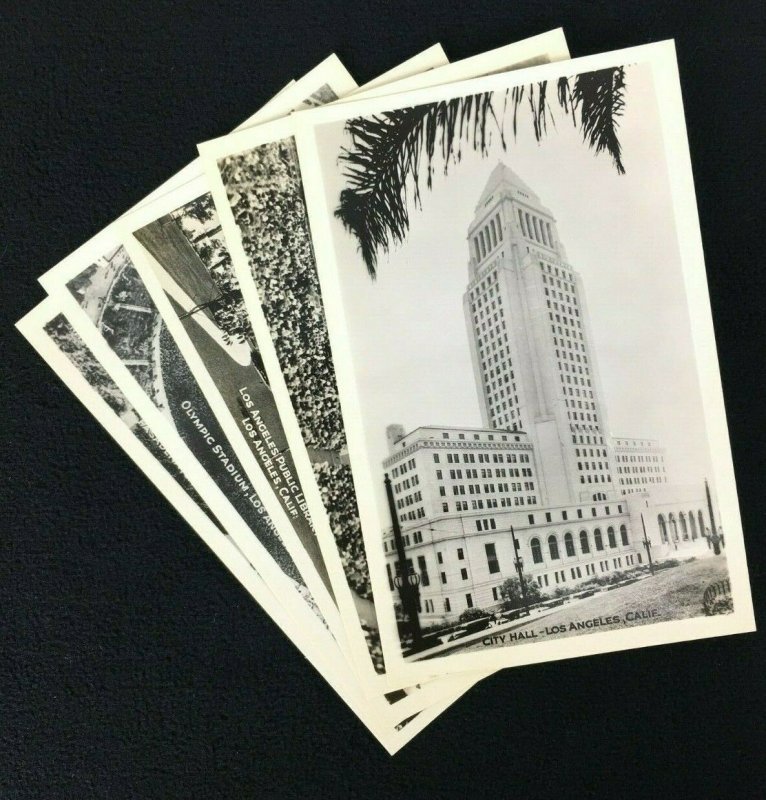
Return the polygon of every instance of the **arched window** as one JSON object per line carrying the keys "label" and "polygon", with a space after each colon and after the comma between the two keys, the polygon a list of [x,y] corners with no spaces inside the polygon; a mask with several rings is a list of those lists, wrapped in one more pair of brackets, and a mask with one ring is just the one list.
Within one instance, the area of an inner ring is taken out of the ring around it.
{"label": "arched window", "polygon": [[530,546],[532,553],[533,563],[542,563],[543,559],[541,547],[539,539],[536,537],[530,540]]}
{"label": "arched window", "polygon": [[620,526],[620,532],[621,540],[622,544],[627,546],[629,543],[628,534],[626,526],[624,524]]}
{"label": "arched window", "polygon": [[668,536],[666,524],[664,517],[661,513],[658,517],[658,524],[660,532],[661,541],[667,544],[668,540]]}
{"label": "arched window", "polygon": [[596,550],[600,551],[604,549],[602,535],[600,528],[596,528],[594,531],[594,541]]}
{"label": "arched window", "polygon": [[690,511],[688,517],[689,524],[691,531],[691,536],[692,540],[696,540],[698,538],[697,527],[695,520],[694,513],[693,511]]}
{"label": "arched window", "polygon": [[689,540],[689,536],[686,519],[684,512],[680,512],[679,517],[682,538],[685,540]]}
{"label": "arched window", "polygon": [[585,530],[581,530],[579,536],[580,540],[580,544],[581,550],[583,554],[587,554],[590,552],[590,548],[587,531]]}
{"label": "arched window", "polygon": [[703,513],[701,509],[698,512],[698,516],[699,528],[700,536],[705,536],[705,526]]}
{"label": "arched window", "polygon": [[673,513],[670,513],[668,519],[670,531],[673,541],[678,541],[678,528],[676,519]]}
{"label": "arched window", "polygon": [[576,555],[575,550],[572,534],[569,532],[567,532],[564,537],[565,549],[566,554],[568,557],[572,557]]}
{"label": "arched window", "polygon": [[548,542],[550,557],[552,560],[556,560],[560,558],[558,544],[555,535],[549,535]]}
{"label": "arched window", "polygon": [[611,526],[609,526],[607,532],[609,544],[610,548],[616,548],[617,545],[614,528]]}

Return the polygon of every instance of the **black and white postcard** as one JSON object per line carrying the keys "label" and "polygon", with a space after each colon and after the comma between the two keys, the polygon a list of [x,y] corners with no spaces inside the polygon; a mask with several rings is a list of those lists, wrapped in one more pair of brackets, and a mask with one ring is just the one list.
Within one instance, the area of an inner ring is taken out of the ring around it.
{"label": "black and white postcard", "polygon": [[220,559],[237,579],[279,626],[388,751],[393,754],[421,731],[457,697],[443,699],[416,715],[388,703],[382,698],[372,702],[361,693],[357,680],[328,631],[320,627],[319,637],[312,636],[308,629],[316,620],[298,625],[227,535],[221,530],[195,490],[148,425],[70,323],[53,298],[48,298],[18,322],[18,328],[60,378]]}
{"label": "black and white postcard", "polygon": [[[229,240],[233,263],[272,391],[275,396],[306,495],[311,497],[312,515],[325,556],[341,613],[347,624],[347,638],[359,670],[375,692],[382,686],[392,689],[404,685],[386,673],[353,484],[346,456],[345,435],[335,386],[304,203],[294,139],[294,120],[283,120],[199,146],[223,230]],[[434,86],[445,80],[470,77],[533,62],[567,58],[566,42],[560,29],[403,81],[407,85]]]}
{"label": "black and white postcard", "polygon": [[387,670],[412,679],[438,669],[490,668],[750,630],[754,621],[716,354],[674,48],[666,42],[303,115],[297,145],[361,523]]}

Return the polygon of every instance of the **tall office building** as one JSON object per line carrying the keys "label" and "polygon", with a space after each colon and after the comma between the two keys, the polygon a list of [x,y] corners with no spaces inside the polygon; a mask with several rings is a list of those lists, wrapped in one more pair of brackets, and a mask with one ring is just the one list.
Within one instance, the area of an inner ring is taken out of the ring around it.
{"label": "tall office building", "polygon": [[463,299],[476,382],[481,400],[484,423],[487,427],[526,430],[539,456],[542,502],[554,505],[578,501],[611,499],[615,494],[613,456],[608,439],[608,429],[581,279],[567,260],[553,214],[512,170],[501,163],[494,169],[481,196],[468,231],[469,252],[469,283]]}

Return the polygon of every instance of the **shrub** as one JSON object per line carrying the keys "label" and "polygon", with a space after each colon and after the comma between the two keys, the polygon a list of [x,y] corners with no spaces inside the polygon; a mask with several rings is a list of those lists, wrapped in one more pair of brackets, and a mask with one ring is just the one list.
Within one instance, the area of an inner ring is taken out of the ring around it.
{"label": "shrub", "polygon": [[459,623],[463,624],[475,620],[490,616],[490,613],[483,609],[479,608],[467,608],[459,615]]}
{"label": "shrub", "polygon": [[[524,604],[524,598],[521,589],[521,584],[517,577],[510,577],[500,586],[500,593],[503,598],[503,609],[507,611],[522,607]],[[526,601],[531,604],[539,601],[542,597],[542,593],[538,584],[529,577],[525,577]]]}
{"label": "shrub", "polygon": [[657,562],[656,561],[654,565],[655,571],[679,566],[681,562],[677,559],[672,558]]}

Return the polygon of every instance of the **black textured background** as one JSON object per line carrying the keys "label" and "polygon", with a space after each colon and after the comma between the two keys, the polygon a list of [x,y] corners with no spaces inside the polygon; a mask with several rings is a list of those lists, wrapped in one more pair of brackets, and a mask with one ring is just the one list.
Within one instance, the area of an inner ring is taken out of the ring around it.
{"label": "black textured background", "polygon": [[677,42],[718,343],[757,612],[763,620],[764,335],[763,122],[764,13],[760,2],[452,2],[259,2],[50,3],[5,1],[0,10],[0,208],[2,452],[0,523],[0,798],[444,797],[763,797],[764,639],[759,633],[504,671],[479,685],[391,760],[20,337],[11,325],[44,295],[34,279],[193,158],[195,143],[229,131],[281,87],[335,50],[360,83],[438,40],[453,60],[563,24],[574,56],[674,37]]}

